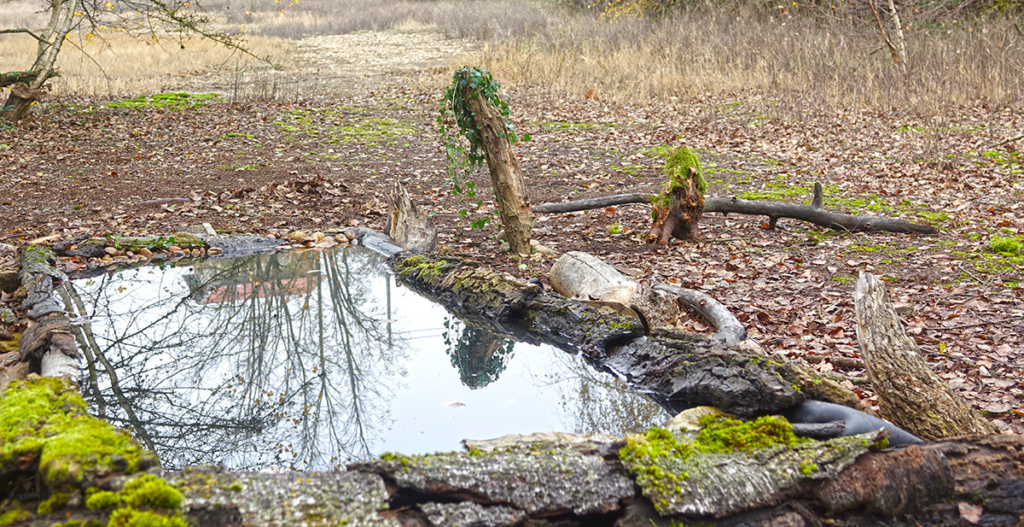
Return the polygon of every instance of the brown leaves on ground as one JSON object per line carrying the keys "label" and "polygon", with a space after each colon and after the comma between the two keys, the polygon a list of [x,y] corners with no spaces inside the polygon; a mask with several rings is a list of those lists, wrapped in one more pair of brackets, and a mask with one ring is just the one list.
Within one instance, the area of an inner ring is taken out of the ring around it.
{"label": "brown leaves on ground", "polygon": [[[1024,109],[976,106],[947,110],[928,117],[873,111],[808,111],[765,102],[748,93],[694,100],[615,106],[592,97],[565,98],[537,89],[514,92],[512,106],[518,130],[533,135],[533,141],[516,145],[534,204],[628,192],[657,193],[663,183],[661,164],[667,148],[686,144],[701,154],[713,195],[762,194],[756,197],[808,202],[814,181],[826,185],[826,207],[845,212],[896,216],[940,227],[939,236],[835,233],[783,218],[780,231],[765,231],[765,218],[704,216],[701,242],[660,246],[641,242],[650,224],[649,205],[629,205],[577,213],[538,216],[534,238],[558,251],[581,250],[597,255],[636,279],[658,281],[706,291],[730,308],[769,352],[800,361],[853,387],[871,404],[873,396],[857,348],[852,292],[859,271],[885,276],[907,328],[939,375],[976,408],[987,412],[1003,429],[1024,433],[1024,303],[1021,286],[1024,262],[989,252],[988,241],[995,234],[1013,235],[1024,229],[1021,141],[985,149],[1024,127]],[[22,244],[41,235],[165,234],[207,221],[219,231],[284,234],[293,229],[320,230],[355,224],[383,228],[386,194],[396,178],[407,183],[414,198],[435,214],[442,250],[485,260],[518,276],[545,276],[552,261],[536,255],[523,261],[501,251],[487,174],[477,174],[477,197],[451,195],[435,126],[438,93],[379,85],[374,92],[306,102],[213,103],[186,111],[114,109],[97,104],[50,103],[30,124],[0,133],[0,241]],[[711,332],[701,321],[682,320],[690,331]],[[471,221],[494,217],[483,229],[472,229]]]}

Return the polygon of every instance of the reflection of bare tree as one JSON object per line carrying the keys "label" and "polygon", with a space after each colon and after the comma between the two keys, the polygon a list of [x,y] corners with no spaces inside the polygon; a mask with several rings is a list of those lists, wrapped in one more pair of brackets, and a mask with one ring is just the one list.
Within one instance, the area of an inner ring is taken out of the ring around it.
{"label": "reflection of bare tree", "polygon": [[564,424],[574,432],[583,434],[606,433],[619,436],[664,424],[668,416],[662,407],[633,390],[622,380],[589,367],[583,356],[566,354],[559,359],[567,363],[566,367],[558,370],[563,373],[545,375],[548,381],[565,386],[562,392],[562,404],[567,410],[566,414],[572,417],[573,422]]}
{"label": "reflection of bare tree", "polygon": [[341,251],[333,253],[297,252],[197,263],[186,278],[187,291],[179,278],[149,268],[103,277],[98,283],[70,284],[64,294],[70,311],[93,321],[78,328],[79,343],[88,357],[87,398],[115,424],[131,428],[171,466],[218,461],[238,470],[268,467],[327,468],[369,455],[377,435],[389,424],[385,405],[389,398],[382,374],[403,357],[404,345],[389,334],[382,307],[375,304],[370,284],[383,278],[382,258],[367,251]]}
{"label": "reflection of bare tree", "polygon": [[468,325],[450,315],[445,318],[443,338],[452,364],[459,372],[461,382],[466,386],[473,389],[482,388],[496,380],[504,370],[507,362],[512,356],[514,341],[485,330]]}

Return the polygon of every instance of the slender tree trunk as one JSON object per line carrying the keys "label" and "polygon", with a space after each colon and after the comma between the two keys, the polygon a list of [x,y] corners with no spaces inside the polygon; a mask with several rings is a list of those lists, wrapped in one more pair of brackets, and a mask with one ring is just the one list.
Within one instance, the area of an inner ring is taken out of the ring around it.
{"label": "slender tree trunk", "polygon": [[504,121],[492,104],[475,90],[467,86],[462,91],[461,95],[466,101],[473,114],[473,124],[481,139],[494,189],[496,202],[510,247],[514,253],[529,255],[531,251],[530,241],[534,219],[523,175],[508,138]]}
{"label": "slender tree trunk", "polygon": [[30,106],[41,99],[42,95],[41,89],[44,84],[53,74],[53,68],[63,44],[74,24],[80,0],[52,0],[50,7],[50,19],[45,29],[38,36],[37,56],[31,68],[35,76],[25,84],[15,85],[5,103],[0,118],[13,122],[18,122],[27,116]]}

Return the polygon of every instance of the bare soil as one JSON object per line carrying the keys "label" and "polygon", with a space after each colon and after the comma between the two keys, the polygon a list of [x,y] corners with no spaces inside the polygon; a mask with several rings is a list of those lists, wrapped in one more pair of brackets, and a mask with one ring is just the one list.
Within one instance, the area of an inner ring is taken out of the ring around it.
{"label": "bare soil", "polygon": [[[963,397],[1009,432],[1024,433],[1024,306],[1022,261],[989,251],[991,237],[1024,231],[1021,141],[990,147],[1024,129],[1024,108],[977,104],[921,116],[891,110],[810,111],[745,93],[618,105],[576,94],[555,94],[534,85],[509,90],[516,127],[534,138],[517,146],[534,204],[631,192],[657,193],[663,181],[663,155],[669,147],[688,145],[701,153],[713,196],[759,192],[766,198],[809,202],[811,184],[826,184],[826,205],[842,211],[895,216],[940,227],[936,236],[830,232],[791,220],[770,231],[765,218],[707,216],[699,243],[646,244],[650,207],[630,205],[570,214],[539,216],[533,237],[559,252],[577,250],[593,253],[635,278],[700,289],[727,305],[767,350],[833,374],[858,391],[868,407],[876,403],[857,349],[852,292],[857,273],[867,270],[888,280],[907,327],[936,371]],[[219,231],[284,236],[294,230],[327,232],[354,224],[382,229],[386,213],[385,196],[395,178],[409,183],[414,198],[435,214],[443,252],[474,258],[518,276],[546,276],[552,260],[538,255],[523,259],[501,250],[496,218],[480,230],[469,223],[494,214],[487,174],[477,174],[478,196],[452,195],[436,125],[440,94],[453,52],[470,46],[420,30],[321,37],[299,43],[307,58],[275,79],[212,78],[184,80],[183,89],[223,92],[224,97],[189,109],[110,107],[104,101],[50,100],[29,123],[0,134],[0,241],[20,245],[39,237],[166,234],[206,222]],[[686,318],[679,323],[693,332],[709,331],[702,322]]]}

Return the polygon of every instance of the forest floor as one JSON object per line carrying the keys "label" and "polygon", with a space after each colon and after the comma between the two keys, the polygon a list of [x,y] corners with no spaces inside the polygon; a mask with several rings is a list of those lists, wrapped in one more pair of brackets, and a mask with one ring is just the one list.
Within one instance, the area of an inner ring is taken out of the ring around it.
{"label": "forest floor", "polygon": [[[534,238],[559,252],[586,251],[604,259],[631,277],[702,290],[728,306],[766,349],[842,379],[871,405],[876,403],[858,352],[852,291],[859,272],[871,272],[886,279],[908,330],[934,368],[961,396],[1007,431],[1024,434],[1024,256],[994,253],[989,245],[995,236],[1019,236],[1024,230],[1024,141],[997,144],[1024,131],[1024,108],[976,104],[924,116],[879,110],[803,111],[752,93],[616,104],[575,94],[554,94],[538,86],[508,89],[516,128],[533,139],[516,145],[533,204],[634,192],[657,193],[663,182],[662,162],[674,146],[687,145],[700,153],[712,195],[807,203],[815,181],[824,184],[826,207],[836,211],[891,216],[934,225],[941,233],[931,236],[834,232],[784,218],[776,230],[765,230],[765,217],[705,216],[699,243],[646,244],[650,207],[631,205],[568,214],[538,215]],[[47,100],[28,123],[0,134],[0,241],[18,246],[43,236],[164,235],[206,222],[219,231],[284,236],[294,230],[327,232],[354,225],[383,229],[387,195],[395,179],[408,183],[413,197],[435,215],[443,252],[477,259],[517,276],[546,276],[553,260],[537,255],[521,259],[502,250],[487,174],[477,174],[477,197],[452,194],[436,123],[443,82],[455,43],[422,31],[390,31],[314,38],[300,42],[303,58],[276,77],[199,77],[177,81],[166,90],[222,94],[217,98],[148,99],[135,104],[64,99]],[[679,325],[693,332],[711,332],[702,322],[686,318]],[[479,229],[470,224],[485,217],[495,219]]]}

